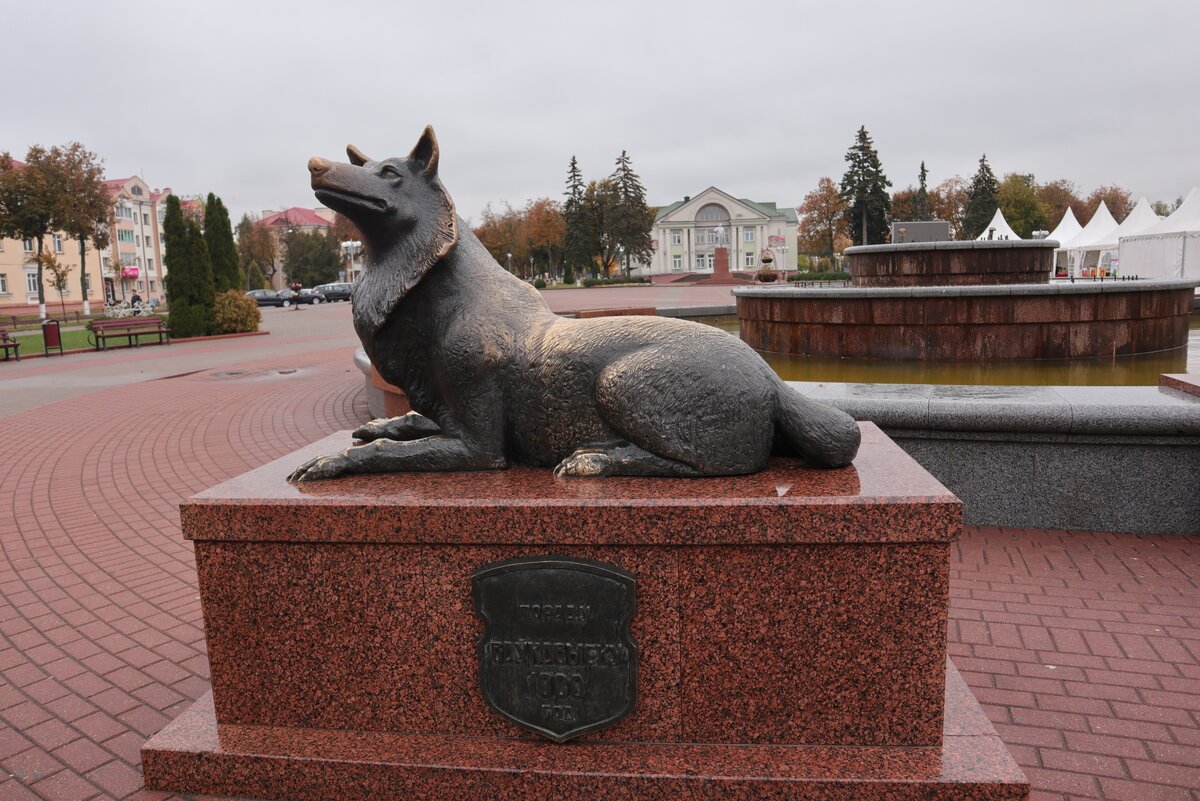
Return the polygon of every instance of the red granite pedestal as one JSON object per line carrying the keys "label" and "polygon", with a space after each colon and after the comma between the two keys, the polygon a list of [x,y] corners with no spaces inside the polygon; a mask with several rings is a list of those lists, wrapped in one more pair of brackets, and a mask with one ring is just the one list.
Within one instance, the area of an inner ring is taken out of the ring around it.
{"label": "red granite pedestal", "polygon": [[[511,798],[532,796],[561,799],[1024,799],[1025,779],[945,655],[949,547],[961,528],[961,503],[871,424],[863,424],[864,445],[851,468],[822,472],[785,459],[752,476],[711,479],[557,479],[547,470],[365,476],[292,487],[283,479],[296,464],[349,442],[344,432],[196,496],[181,507],[184,533],[194,541],[214,690],[156,736],[142,750],[147,788],[283,799]],[[471,573],[480,566],[513,556],[578,556],[619,566],[636,576],[638,599],[631,631],[640,651],[638,701],[632,713],[611,727],[559,745],[531,735],[492,712],[479,692],[476,642],[482,630],[471,603]]]}

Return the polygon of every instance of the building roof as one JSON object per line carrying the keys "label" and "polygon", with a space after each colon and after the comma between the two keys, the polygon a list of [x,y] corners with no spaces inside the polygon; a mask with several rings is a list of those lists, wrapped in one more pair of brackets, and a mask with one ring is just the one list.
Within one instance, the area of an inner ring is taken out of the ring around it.
{"label": "building roof", "polygon": [[280,226],[284,225],[330,227],[331,223],[318,215],[314,210],[298,207],[293,207],[264,216],[261,223],[270,226]]}
{"label": "building roof", "polygon": [[[743,198],[733,198],[741,203],[768,218],[782,218],[791,223],[799,223],[795,209],[790,207],[778,208],[775,202],[758,202]],[[671,214],[684,204],[704,194],[702,192],[697,195],[673,202],[658,209],[655,217],[656,221],[663,219]],[[732,197],[718,189],[717,191]]]}

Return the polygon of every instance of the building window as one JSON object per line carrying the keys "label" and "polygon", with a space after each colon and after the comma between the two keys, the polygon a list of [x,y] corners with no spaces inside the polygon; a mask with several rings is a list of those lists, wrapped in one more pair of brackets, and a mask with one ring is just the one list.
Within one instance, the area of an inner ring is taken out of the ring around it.
{"label": "building window", "polygon": [[139,196],[143,194],[141,187],[137,185],[133,185],[130,190],[133,195]]}
{"label": "building window", "polygon": [[678,245],[682,244],[682,238],[683,234],[682,229],[672,229],[670,233],[670,240],[672,245]]}
{"label": "building window", "polygon": [[696,254],[695,260],[696,262],[696,270],[704,270],[704,254]]}
{"label": "building window", "polygon": [[143,221],[144,225],[149,226],[150,224],[150,215],[147,213],[143,213]]}
{"label": "building window", "polygon": [[130,244],[134,243],[135,239],[135,235],[131,230],[123,229],[118,229],[117,234],[117,238],[118,242]]}
{"label": "building window", "polygon": [[102,269],[106,271],[109,269],[110,262],[110,258],[107,256],[102,256]]}
{"label": "building window", "polygon": [[707,269],[711,272],[714,268],[714,253],[709,253],[706,260],[707,262]]}
{"label": "building window", "polygon": [[755,240],[755,230],[751,228],[744,228],[743,231],[743,241],[749,243],[753,243]]}
{"label": "building window", "polygon": [[0,294],[8,295],[7,276],[5,273],[0,273]]}
{"label": "building window", "polygon": [[146,261],[147,272],[152,272],[154,264],[153,263],[153,259],[147,258]]}
{"label": "building window", "polygon": [[143,290],[143,283],[140,279],[136,283],[136,290],[140,292],[141,291]]}
{"label": "building window", "polygon": [[150,279],[149,284],[149,289],[150,293],[154,293],[155,291],[155,281]]}
{"label": "building window", "polygon": [[24,238],[23,241],[24,252],[29,253],[34,252],[34,243],[32,238]]}
{"label": "building window", "polygon": [[755,268],[755,254],[752,252],[747,252],[745,255],[744,267],[749,268]]}
{"label": "building window", "polygon": [[26,272],[26,290],[28,294],[37,295],[38,289],[37,274],[35,270],[30,272]]}
{"label": "building window", "polygon": [[672,258],[672,271],[682,271],[682,255],[674,255]]}
{"label": "building window", "polygon": [[61,234],[53,234],[53,248],[56,253],[63,253],[63,242]]}

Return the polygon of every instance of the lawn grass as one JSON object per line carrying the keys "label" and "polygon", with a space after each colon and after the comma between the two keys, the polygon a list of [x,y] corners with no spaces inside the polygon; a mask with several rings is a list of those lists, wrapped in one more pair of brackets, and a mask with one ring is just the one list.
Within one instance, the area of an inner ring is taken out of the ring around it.
{"label": "lawn grass", "polygon": [[[20,332],[13,332],[13,336],[21,345],[21,355],[31,355],[35,353],[43,353],[43,337],[40,331],[24,333]],[[61,330],[62,343],[65,350],[94,347],[88,340],[89,332],[85,329]]]}

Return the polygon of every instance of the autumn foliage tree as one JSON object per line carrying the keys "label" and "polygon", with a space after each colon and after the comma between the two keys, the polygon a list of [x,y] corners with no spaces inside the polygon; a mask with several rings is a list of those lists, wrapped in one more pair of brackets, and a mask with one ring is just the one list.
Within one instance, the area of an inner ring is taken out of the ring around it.
{"label": "autumn foliage tree", "polygon": [[50,151],[35,145],[27,151],[24,165],[17,165],[8,152],[0,154],[0,236],[20,239],[31,238],[36,244],[37,284],[40,315],[44,318],[46,314],[44,280],[44,239],[51,232],[63,191],[63,175]]}
{"label": "autumn foliage tree", "polygon": [[55,226],[73,238],[78,242],[80,261],[80,286],[84,314],[90,314],[90,303],[86,281],[86,244],[89,239],[97,251],[109,247],[110,233],[114,225],[114,207],[104,182],[102,162],[79,142],[72,142],[57,151],[63,175],[63,194],[55,218]]}
{"label": "autumn foliage tree", "polygon": [[830,258],[839,251],[839,244],[848,241],[845,216],[846,204],[832,178],[822,176],[814,190],[806,194],[801,204],[797,209],[799,220],[798,231],[800,251]]}
{"label": "autumn foliage tree", "polygon": [[274,263],[277,255],[276,240],[269,228],[253,218],[248,214],[244,214],[237,227],[237,247],[239,262],[246,280],[246,289],[259,289],[266,285],[268,276],[274,269]]}
{"label": "autumn foliage tree", "polygon": [[1037,192],[1037,186],[1034,176],[1030,174],[1008,173],[997,188],[997,200],[998,206],[1012,229],[1021,239],[1030,239],[1034,230],[1047,230],[1048,217],[1046,209]]}
{"label": "autumn foliage tree", "polygon": [[1067,210],[1071,210],[1077,220],[1083,225],[1088,218],[1086,202],[1078,195],[1075,185],[1067,179],[1057,179],[1037,186],[1036,193],[1045,210],[1048,226],[1052,228],[1062,220]]}
{"label": "autumn foliage tree", "polygon": [[528,203],[523,212],[524,222],[524,232],[529,244],[529,250],[536,262],[545,264],[547,273],[553,276],[557,274],[558,264],[562,256],[566,226],[561,204],[548,198],[542,198]]}
{"label": "autumn foliage tree", "polygon": [[284,242],[285,255],[284,264],[284,271],[289,283],[310,287],[336,280],[341,263],[341,252],[337,240],[323,232],[315,231],[294,230],[286,235]]}
{"label": "autumn foliage tree", "polygon": [[1117,185],[1100,186],[1092,192],[1087,199],[1086,204],[1088,211],[1088,219],[1097,209],[1102,201],[1106,204],[1113,217],[1118,223],[1123,222],[1133,208],[1132,194],[1127,190]]}

